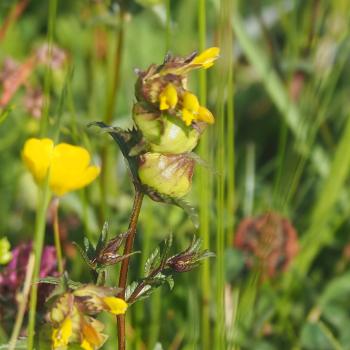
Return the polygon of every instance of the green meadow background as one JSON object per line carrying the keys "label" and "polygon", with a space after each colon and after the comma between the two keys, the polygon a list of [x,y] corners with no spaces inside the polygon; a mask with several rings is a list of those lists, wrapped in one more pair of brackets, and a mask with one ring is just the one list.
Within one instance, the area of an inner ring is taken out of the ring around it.
{"label": "green meadow background", "polygon": [[[152,63],[160,64],[168,51],[182,56],[213,46],[221,47],[221,55],[215,66],[206,71],[191,73],[189,87],[214,114],[216,123],[208,128],[197,150],[206,165],[197,164],[192,190],[186,200],[198,210],[200,226],[198,231],[182,209],[144,200],[135,245],[141,253],[132,257],[130,281],[142,275],[144,263],[158,243],[170,233],[174,234],[174,253],[187,247],[194,233],[203,238],[203,246],[217,254],[196,269],[177,276],[173,292],[166,287],[157,290],[148,300],[138,302],[127,311],[128,349],[205,350],[237,349],[258,350],[305,349],[313,350],[350,349],[350,220],[350,192],[349,188],[350,156],[350,2],[346,0],[164,0],[74,1],[52,0],[0,0],[0,68],[8,56],[22,64],[44,43],[55,44],[67,53],[67,62],[62,68],[51,70],[42,66],[36,68],[0,113],[0,235],[8,237],[13,247],[33,237],[36,196],[35,185],[23,166],[20,154],[25,140],[39,135],[53,137],[59,130],[59,140],[85,146],[93,155],[94,163],[104,167],[101,176],[86,189],[62,197],[60,211],[61,231],[66,267],[74,281],[90,282],[89,271],[70,242],[82,243],[84,234],[96,242],[105,220],[109,222],[111,235],[126,231],[132,204],[132,185],[120,152],[110,137],[96,128],[87,128],[88,122],[99,121],[126,128],[132,126],[131,110],[134,99],[135,68],[145,69]],[[233,245],[236,227],[243,218],[270,212],[277,212],[289,219],[298,232],[299,252],[287,270],[270,279],[262,279],[256,271],[249,272],[244,269],[244,257]],[[27,85],[42,89],[45,102],[41,119],[35,118],[26,111],[23,100]],[[108,340],[103,349],[116,349],[116,319],[106,317]],[[48,217],[45,243],[53,244],[52,225]],[[117,267],[109,270],[108,283],[115,286],[117,279]],[[2,328],[0,343],[6,344],[10,335]]]}

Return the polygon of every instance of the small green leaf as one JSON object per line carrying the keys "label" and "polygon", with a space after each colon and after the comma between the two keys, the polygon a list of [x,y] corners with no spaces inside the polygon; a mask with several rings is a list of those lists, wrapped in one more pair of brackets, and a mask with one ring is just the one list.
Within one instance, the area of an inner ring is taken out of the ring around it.
{"label": "small green leaf", "polygon": [[137,281],[134,281],[126,287],[125,292],[125,299],[128,300],[139,284]]}
{"label": "small green leaf", "polygon": [[95,270],[96,268],[96,263],[92,263],[90,259],[85,251],[80,245],[75,242],[72,242],[73,244],[77,249],[84,261],[88,266],[90,269]]}
{"label": "small green leaf", "polygon": [[102,248],[105,246],[108,239],[108,233],[109,225],[107,221],[105,221],[99,238],[98,242],[96,246],[96,255],[98,255]]}
{"label": "small green leaf", "polygon": [[174,284],[174,280],[172,276],[173,275],[168,275],[166,278],[166,282],[168,283],[170,290],[172,290],[174,286],[175,282]]}
{"label": "small green leaf", "polygon": [[83,241],[86,255],[87,255],[90,260],[94,258],[96,253],[95,254],[95,249],[94,247],[87,237],[85,236]]}
{"label": "small green leaf", "polygon": [[134,185],[140,188],[141,186],[138,176],[138,157],[130,156],[130,152],[136,144],[138,144],[141,139],[141,136],[135,129],[128,131],[122,129],[117,127],[111,127],[107,125],[102,122],[94,122],[87,125],[90,126],[97,126],[101,128],[105,131],[109,133],[118,145],[124,157],[127,161],[133,180]]}
{"label": "small green leaf", "polygon": [[171,234],[161,243],[160,248],[160,253],[161,261],[160,265],[161,270],[164,269],[167,259],[168,258],[171,246],[172,246],[173,238],[172,234]]}
{"label": "small green leaf", "polygon": [[152,252],[152,253],[145,263],[144,271],[146,278],[150,273],[151,271],[157,267],[160,263],[160,251],[158,247]]}

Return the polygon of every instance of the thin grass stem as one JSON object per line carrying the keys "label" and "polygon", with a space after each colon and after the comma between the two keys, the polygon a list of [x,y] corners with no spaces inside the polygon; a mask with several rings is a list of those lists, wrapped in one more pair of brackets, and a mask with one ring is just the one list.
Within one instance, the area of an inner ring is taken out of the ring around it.
{"label": "thin grass stem", "polygon": [[58,213],[59,209],[59,198],[55,197],[57,198],[54,198],[52,203],[53,207],[53,222],[54,240],[56,252],[58,271],[61,274],[63,274],[63,265],[62,252],[60,240],[59,225],[59,217]]}
{"label": "thin grass stem", "polygon": [[15,324],[14,325],[9,343],[8,350],[12,350],[16,349],[16,345],[18,337],[20,333],[24,317],[26,310],[28,298],[30,290],[33,272],[35,258],[32,252],[29,257],[26,269],[26,274],[25,278],[22,292],[20,296],[20,300],[16,316]]}
{"label": "thin grass stem", "polygon": [[[199,199],[200,231],[199,229],[200,236],[203,241],[203,247],[209,249],[210,244],[209,225],[209,221],[210,217],[209,212],[209,203],[211,194],[210,187],[210,181],[207,169],[202,167],[198,169],[199,184]],[[202,346],[205,350],[210,348],[210,316],[209,311],[210,289],[210,266],[208,261],[204,261],[201,267],[200,275],[201,291],[201,336]],[[206,48],[206,0],[199,0],[198,5],[198,28],[199,50],[202,51]],[[207,101],[207,78],[205,69],[199,72],[199,100],[202,105],[206,105]],[[208,132],[202,136],[199,148],[199,155],[204,159],[208,159],[209,155]]]}
{"label": "thin grass stem", "polygon": [[37,209],[35,225],[33,247],[35,260],[34,264],[34,268],[32,280],[32,286],[30,296],[29,315],[28,332],[28,336],[27,349],[32,350],[34,346],[34,341],[36,318],[37,297],[38,287],[37,281],[39,277],[42,253],[44,242],[45,233],[46,215],[51,196],[48,184],[48,177],[45,184],[42,189],[41,187],[39,190],[40,191]]}

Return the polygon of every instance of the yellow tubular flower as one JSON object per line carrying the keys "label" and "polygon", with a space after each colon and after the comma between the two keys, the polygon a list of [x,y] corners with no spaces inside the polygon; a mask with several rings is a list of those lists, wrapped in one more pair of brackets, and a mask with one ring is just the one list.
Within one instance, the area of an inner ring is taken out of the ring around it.
{"label": "yellow tubular flower", "polygon": [[186,125],[188,126],[192,124],[192,122],[195,118],[194,114],[187,110],[188,109],[183,109],[182,112],[182,118]]}
{"label": "yellow tubular flower", "polygon": [[54,328],[52,334],[52,343],[53,349],[62,348],[60,347],[65,347],[68,345],[69,339],[72,333],[72,321],[70,317],[66,317],[59,328]]}
{"label": "yellow tubular flower", "polygon": [[196,113],[198,110],[200,105],[199,104],[198,98],[193,94],[187,91],[184,95],[183,98],[183,107],[189,111],[193,113]]}
{"label": "yellow tubular flower", "polygon": [[198,112],[197,119],[201,121],[205,122],[209,124],[213,124],[215,121],[213,114],[206,108],[202,106],[200,106],[198,110]]}
{"label": "yellow tubular flower", "polygon": [[191,125],[192,121],[196,119],[196,115],[200,106],[199,103],[198,98],[193,94],[187,91],[186,91],[183,97],[183,103],[182,118],[187,126]]}
{"label": "yellow tubular flower", "polygon": [[195,57],[191,63],[191,65],[199,65],[206,69],[212,66],[213,65],[215,60],[219,57],[220,49],[217,47],[213,47],[207,49],[200,54]]}
{"label": "yellow tubular flower", "polygon": [[47,138],[41,139],[32,138],[27,140],[24,146],[22,153],[22,157],[27,167],[32,174],[36,182],[41,183],[45,179],[46,175],[51,163],[54,145],[52,140]]}
{"label": "yellow tubular flower", "polygon": [[178,101],[178,97],[176,87],[172,84],[170,82],[160,94],[159,97],[160,104],[159,108],[160,110],[164,110],[171,109],[175,107]]}
{"label": "yellow tubular flower", "polygon": [[100,348],[103,344],[107,338],[104,334],[101,333],[104,327],[102,323],[95,319],[86,317],[82,319],[81,332],[81,342],[80,346],[85,350],[96,350]]}
{"label": "yellow tubular flower", "polygon": [[117,315],[124,314],[126,311],[128,306],[126,302],[123,299],[115,297],[105,297],[102,299],[105,304],[107,307],[109,312],[115,315]]}
{"label": "yellow tubular flower", "polygon": [[38,185],[46,178],[49,168],[49,184],[50,188],[55,194],[60,196],[66,193],[83,187],[89,184],[99,175],[100,167],[90,165],[90,155],[87,150],[81,147],[62,143],[56,146],[53,145],[53,141],[49,139],[37,139],[33,138],[26,141],[22,154],[23,159],[27,167],[32,174]]}

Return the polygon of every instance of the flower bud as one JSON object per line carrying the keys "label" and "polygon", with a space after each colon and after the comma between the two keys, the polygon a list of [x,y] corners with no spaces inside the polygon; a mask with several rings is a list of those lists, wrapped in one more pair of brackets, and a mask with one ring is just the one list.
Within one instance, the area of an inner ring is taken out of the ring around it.
{"label": "flower bud", "polygon": [[173,197],[178,198],[182,197],[188,193],[190,189],[192,180],[194,165],[195,161],[186,154],[172,155],[165,155],[158,153],[144,153],[140,158],[139,176],[142,183],[156,190],[158,193],[167,195]]}
{"label": "flower bud", "polygon": [[179,118],[165,114],[150,113],[145,111],[140,104],[136,104],[134,108],[134,121],[138,128],[142,133],[145,140],[147,141],[150,151],[160,153],[178,154],[192,151],[196,146],[199,140],[200,132],[196,129],[186,125]]}
{"label": "flower bud", "polygon": [[196,260],[194,258],[195,256],[195,252],[191,254],[178,255],[169,259],[167,264],[170,267],[175,271],[178,272],[187,272],[191,270],[197,266]]}

